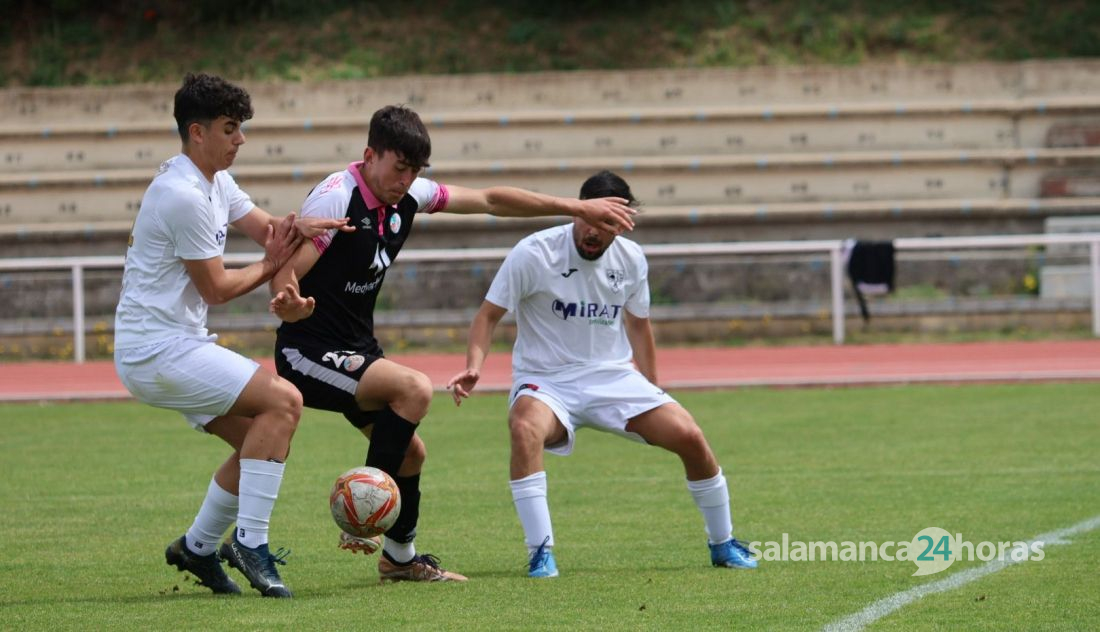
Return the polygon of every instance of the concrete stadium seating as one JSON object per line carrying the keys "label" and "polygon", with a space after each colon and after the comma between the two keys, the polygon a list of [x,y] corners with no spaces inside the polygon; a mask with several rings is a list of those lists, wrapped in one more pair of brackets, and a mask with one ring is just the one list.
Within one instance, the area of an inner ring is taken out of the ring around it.
{"label": "concrete stadium seating", "polygon": [[[966,221],[1008,215],[1030,221],[1018,224],[1023,231],[1054,214],[1083,214],[1097,211],[1100,158],[1100,61],[1065,61],[899,67],[722,69],[391,78],[340,83],[248,85],[258,114],[245,126],[248,140],[232,172],[259,204],[278,214],[292,211],[316,181],[362,155],[370,112],[386,103],[405,102],[421,112],[433,135],[433,165],[428,175],[442,182],[470,186],[510,184],[571,197],[584,177],[596,169],[609,168],[626,174],[652,217],[672,225],[683,221],[742,222],[749,216],[758,225],[793,217],[826,221],[842,216],[894,223],[919,212]],[[0,90],[0,236],[37,232],[87,232],[91,226],[115,232],[132,220],[155,166],[180,148],[170,111],[174,85]],[[492,219],[437,217],[426,226],[483,225]],[[952,232],[947,224],[935,228],[938,235]]]}

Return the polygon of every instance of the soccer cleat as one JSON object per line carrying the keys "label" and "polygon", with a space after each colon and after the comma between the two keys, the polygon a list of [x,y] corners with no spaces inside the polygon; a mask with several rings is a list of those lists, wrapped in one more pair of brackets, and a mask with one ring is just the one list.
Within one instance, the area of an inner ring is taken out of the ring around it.
{"label": "soccer cleat", "polygon": [[381,546],[381,540],[378,536],[367,538],[363,538],[352,535],[346,532],[341,531],[340,536],[339,548],[351,551],[352,553],[361,552],[369,556],[378,550]]}
{"label": "soccer cleat", "polygon": [[189,572],[199,580],[198,584],[211,589],[214,594],[241,594],[240,588],[225,572],[221,565],[221,560],[216,552],[206,556],[200,556],[193,553],[186,547],[185,536],[181,536],[167,547],[165,552],[166,562],[183,572]]}
{"label": "soccer cleat", "polygon": [[559,573],[557,568],[555,559],[551,550],[546,546],[550,538],[548,536],[532,555],[529,562],[528,571],[528,577],[535,578],[549,578],[558,577]]}
{"label": "soccer cleat", "polygon": [[285,559],[290,551],[280,548],[275,555],[271,555],[267,543],[255,548],[248,548],[239,543],[235,534],[232,538],[223,542],[219,552],[230,566],[238,570],[248,579],[251,586],[266,597],[278,597],[287,598],[292,597],[292,593],[284,584],[275,566],[277,564],[286,565]]}
{"label": "soccer cleat", "polygon": [[758,562],[744,544],[735,539],[718,544],[709,544],[712,565],[718,567],[753,569],[757,568]]}
{"label": "soccer cleat", "polygon": [[439,559],[431,554],[416,555],[407,564],[400,564],[394,561],[384,550],[378,564],[380,581],[411,581],[434,582],[452,581],[459,582],[467,581],[467,577],[442,569],[439,565]]}

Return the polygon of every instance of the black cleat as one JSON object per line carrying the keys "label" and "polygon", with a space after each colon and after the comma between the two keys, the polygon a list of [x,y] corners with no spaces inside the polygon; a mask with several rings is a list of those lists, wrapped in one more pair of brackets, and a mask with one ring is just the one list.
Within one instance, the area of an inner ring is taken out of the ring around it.
{"label": "black cleat", "polygon": [[186,547],[185,536],[182,536],[167,547],[165,554],[166,562],[183,572],[189,572],[199,580],[198,584],[209,588],[216,594],[241,594],[240,588],[225,572],[221,565],[221,560],[216,552],[206,556],[200,556],[193,553]]}
{"label": "black cleat", "polygon": [[248,548],[238,542],[235,535],[224,542],[220,548],[220,554],[230,566],[238,570],[248,579],[251,586],[266,597],[276,597],[289,598],[293,595],[283,582],[275,566],[277,564],[286,565],[285,559],[290,551],[280,548],[275,555],[270,554],[267,543],[255,548]]}

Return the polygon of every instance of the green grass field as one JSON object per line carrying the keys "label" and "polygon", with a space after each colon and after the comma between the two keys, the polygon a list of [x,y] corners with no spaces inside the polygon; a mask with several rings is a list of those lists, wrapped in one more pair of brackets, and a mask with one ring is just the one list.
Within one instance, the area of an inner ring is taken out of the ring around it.
{"label": "green grass field", "polygon": [[[214,597],[163,563],[163,548],[188,527],[213,469],[228,453],[216,439],[191,431],[177,414],[134,404],[0,405],[0,629],[284,629],[819,629],[878,600],[983,563],[963,561],[936,575],[912,578],[913,562],[763,562],[756,572],[710,568],[699,514],[686,493],[678,461],[671,454],[591,431],[581,432],[574,456],[547,460],[561,578],[536,582],[525,577],[522,535],[507,486],[508,449],[503,398],[484,395],[457,409],[440,396],[422,430],[429,451],[418,550],[438,554],[446,566],[471,576],[467,585],[378,585],[376,559],[351,555],[336,548],[337,532],[327,512],[327,491],[336,474],[361,462],[367,444],[337,415],[308,412],[299,428],[273,522],[272,543],[294,550],[282,572],[296,599],[273,602],[248,591],[242,597]],[[840,541],[907,541],[925,527],[941,527],[970,541],[1017,541],[1076,524],[1100,514],[1100,394],[1094,384],[795,390],[748,390],[678,394],[704,428],[730,480],[738,536],[745,540]],[[952,591],[927,597],[879,620],[871,629],[1084,629],[1100,621],[1100,530],[1074,535],[1067,544],[1047,546],[1044,560],[1018,564]]]}

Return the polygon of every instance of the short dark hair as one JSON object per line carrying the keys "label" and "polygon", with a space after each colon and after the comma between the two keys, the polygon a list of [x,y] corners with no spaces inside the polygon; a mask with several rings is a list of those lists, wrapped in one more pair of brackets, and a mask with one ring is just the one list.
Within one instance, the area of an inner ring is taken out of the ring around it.
{"label": "short dark hair", "polygon": [[193,123],[208,125],[220,116],[225,116],[235,121],[242,122],[249,120],[254,114],[249,95],[245,90],[224,80],[220,77],[203,73],[196,74],[188,73],[183,80],[183,84],[175,94],[174,103],[174,114],[181,139],[185,144],[189,139],[188,127]]}
{"label": "short dark hair", "polygon": [[428,167],[431,154],[431,141],[428,131],[417,113],[406,107],[398,105],[389,105],[378,110],[372,115],[368,135],[368,146],[380,155],[387,151],[394,151],[400,154],[404,163],[417,168]]}
{"label": "short dark hair", "polygon": [[607,197],[618,197],[628,200],[628,206],[634,207],[638,205],[638,201],[634,197],[629,186],[623,178],[608,170],[603,170],[588,178],[583,184],[580,191],[580,199],[584,200]]}

